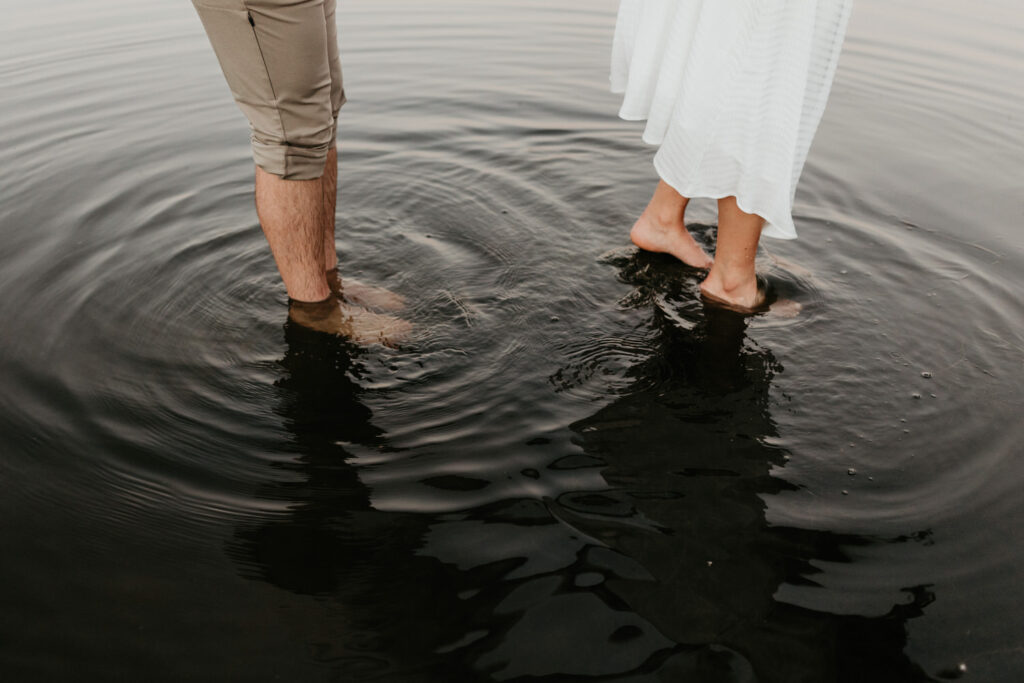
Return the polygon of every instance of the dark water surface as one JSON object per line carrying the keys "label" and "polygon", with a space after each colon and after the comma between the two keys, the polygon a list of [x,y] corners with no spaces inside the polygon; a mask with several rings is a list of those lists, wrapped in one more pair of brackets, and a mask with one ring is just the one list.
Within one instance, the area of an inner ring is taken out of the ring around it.
{"label": "dark water surface", "polygon": [[[805,307],[799,318],[739,318],[701,309],[692,270],[628,249],[627,230],[656,180],[637,125],[619,121],[606,84],[613,0],[342,0],[339,16],[349,102],[342,115],[339,243],[345,274],[404,293],[418,336],[403,349],[359,349],[288,325],[284,295],[252,210],[248,137],[189,2],[171,0],[8,3],[0,30],[0,379],[0,549],[0,679],[7,681],[767,681],[918,681],[955,677],[988,682],[1024,681],[1023,460],[1024,272],[1024,16],[1018,0],[858,0],[832,99],[797,196],[798,242],[766,242],[763,263],[781,291]],[[714,222],[706,202],[691,212],[695,224]]]}

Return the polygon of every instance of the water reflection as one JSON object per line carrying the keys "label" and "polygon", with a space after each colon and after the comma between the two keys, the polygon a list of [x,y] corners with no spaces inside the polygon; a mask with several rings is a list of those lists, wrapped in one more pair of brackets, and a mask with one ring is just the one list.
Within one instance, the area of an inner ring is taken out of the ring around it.
{"label": "water reflection", "polygon": [[783,582],[809,582],[812,559],[847,561],[842,548],[868,539],[768,526],[764,499],[790,486],[771,472],[786,463],[786,452],[767,443],[777,432],[770,413],[769,389],[780,363],[746,336],[747,319],[725,311],[687,309],[688,326],[648,305],[655,291],[677,285],[669,297],[686,298],[678,274],[641,255],[624,264],[621,276],[637,285],[631,302],[650,311],[654,333],[645,359],[627,371],[633,386],[591,416],[569,425],[581,452],[548,465],[598,470],[604,486],[565,490],[549,499],[500,500],[464,512],[435,515],[378,510],[354,460],[353,451],[390,448],[363,397],[360,351],[335,338],[286,325],[287,352],[281,362],[277,411],[289,434],[292,454],[259,495],[286,503],[287,513],[240,527],[227,550],[244,575],[285,589],[297,602],[281,609],[303,615],[295,627],[313,658],[341,680],[426,681],[522,680],[549,681],[908,681],[929,680],[904,654],[907,622],[934,598],[924,587],[908,591],[909,601],[879,618],[840,617],[780,603],[772,597]]}
{"label": "water reflection", "polygon": [[434,653],[453,632],[472,622],[472,603],[457,597],[468,580],[453,573],[436,560],[416,554],[431,519],[425,516],[377,511],[372,507],[369,489],[361,482],[350,451],[353,447],[388,448],[383,432],[373,424],[373,414],[361,399],[359,350],[342,340],[289,323],[285,327],[287,351],[280,363],[278,412],[291,437],[287,448],[295,453],[258,495],[287,503],[288,513],[239,528],[227,549],[245,576],[265,581],[294,594],[313,597],[320,610],[290,604],[281,613],[294,610],[302,614],[293,628],[306,643],[311,658],[327,666],[339,681],[361,679],[408,681],[412,671],[416,680],[472,680],[456,660]]}
{"label": "water reflection", "polygon": [[664,299],[681,301],[671,316],[656,312],[657,341],[648,358],[628,371],[636,387],[592,416],[571,426],[585,452],[606,464],[602,473],[610,488],[599,505],[564,496],[564,516],[577,527],[643,567],[648,578],[608,580],[606,588],[672,640],[691,648],[676,658],[677,671],[693,677],[678,680],[832,681],[837,680],[903,681],[928,679],[905,655],[906,623],[934,598],[924,587],[908,589],[909,601],[877,619],[837,617],[777,602],[773,597],[782,582],[807,583],[814,570],[809,560],[847,561],[842,548],[867,543],[868,539],[769,526],[765,518],[766,498],[791,486],[771,472],[785,465],[788,455],[769,441],[778,434],[770,413],[769,389],[773,377],[783,369],[770,352],[746,336],[748,318],[724,310],[695,306],[686,273],[660,259],[642,254],[619,262],[621,277],[637,287],[628,301],[644,305],[661,289]]}

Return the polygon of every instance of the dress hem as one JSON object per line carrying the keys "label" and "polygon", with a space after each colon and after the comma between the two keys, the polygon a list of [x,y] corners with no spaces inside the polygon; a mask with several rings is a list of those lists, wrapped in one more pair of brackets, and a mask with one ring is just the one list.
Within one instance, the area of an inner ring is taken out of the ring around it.
{"label": "dress hem", "polygon": [[729,197],[735,197],[739,208],[746,213],[759,216],[766,222],[762,231],[762,236],[785,240],[792,240],[798,237],[791,215],[788,222],[773,219],[769,212],[760,211],[738,192],[718,189],[703,189],[698,185],[690,183],[680,183],[663,171],[655,158],[654,165],[660,178],[674,189],[681,195],[689,199],[699,198],[717,200]]}
{"label": "dress hem", "polygon": [[[790,240],[798,237],[791,215],[788,222],[775,220],[768,214],[773,212],[759,211],[738,192],[733,191],[701,189],[699,185],[691,183],[681,183],[669,177],[659,166],[656,158],[654,162],[655,169],[661,179],[682,195],[690,199],[700,198],[717,200],[732,196],[736,197],[739,208],[746,213],[761,216],[765,221],[765,226],[761,235],[775,239]],[[641,116],[634,117],[621,111],[618,116],[624,120],[634,122],[645,121],[647,117]],[[646,144],[654,146],[659,145],[664,141],[649,138],[646,133],[641,138]]]}

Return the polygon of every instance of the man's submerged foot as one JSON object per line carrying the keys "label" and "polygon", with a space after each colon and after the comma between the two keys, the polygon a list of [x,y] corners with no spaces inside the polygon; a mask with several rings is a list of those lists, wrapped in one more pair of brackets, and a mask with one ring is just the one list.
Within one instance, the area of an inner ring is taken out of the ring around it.
{"label": "man's submerged foot", "polygon": [[364,308],[339,300],[337,296],[333,295],[323,302],[310,302],[290,301],[289,314],[292,321],[310,329],[347,338],[356,343],[367,345],[378,343],[386,346],[395,347],[410,336],[412,329],[411,323],[396,317],[371,311]]}
{"label": "man's submerged foot", "polygon": [[383,288],[365,284],[351,278],[342,279],[337,269],[333,269],[326,272],[328,284],[332,293],[343,301],[355,306],[392,312],[399,311],[405,308],[406,303],[405,298],[398,294]]}
{"label": "man's submerged foot", "polygon": [[686,264],[696,268],[709,269],[713,263],[711,258],[694,239],[681,220],[676,222],[666,223],[658,220],[646,209],[633,226],[630,235],[632,242],[640,248],[647,251],[671,254]]}

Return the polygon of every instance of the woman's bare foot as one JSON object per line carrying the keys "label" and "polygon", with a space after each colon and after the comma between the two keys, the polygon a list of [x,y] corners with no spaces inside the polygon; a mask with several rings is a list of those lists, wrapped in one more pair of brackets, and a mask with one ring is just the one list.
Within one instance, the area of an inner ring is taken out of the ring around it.
{"label": "woman's bare foot", "polygon": [[728,281],[721,275],[719,270],[713,269],[700,285],[701,294],[710,303],[721,306],[743,313],[753,313],[767,310],[767,295],[765,290],[754,276],[744,278],[737,281]]}
{"label": "woman's bare foot", "polygon": [[681,261],[695,268],[708,269],[713,265],[712,259],[698,244],[680,220],[673,223],[663,223],[645,211],[634,225],[630,233],[631,241],[638,247],[647,251],[671,254]]}
{"label": "woman's bare foot", "polygon": [[735,197],[730,196],[718,200],[719,216],[715,262],[700,287],[702,294],[706,301],[744,313],[752,313],[766,310],[766,291],[759,285],[756,275],[756,256],[764,219],[758,215],[744,212],[740,209]]}
{"label": "woman's bare foot", "polygon": [[731,293],[726,293],[707,285],[705,280],[700,287],[703,298],[707,303],[744,314],[768,313],[773,317],[790,319],[795,318],[801,313],[803,307],[799,302],[788,299],[782,299],[768,293],[765,287],[758,282],[756,294],[752,298],[748,297],[738,300],[731,297]]}
{"label": "woman's bare foot", "polygon": [[795,318],[801,313],[803,306],[798,302],[788,299],[776,299],[769,304],[769,311],[771,315],[781,318]]}
{"label": "woman's bare foot", "polygon": [[339,300],[333,295],[323,302],[310,302],[290,301],[289,316],[293,322],[313,330],[345,337],[358,344],[370,345],[377,343],[392,347],[396,346],[410,335],[413,326],[408,322],[396,317],[378,313]]}
{"label": "woman's bare foot", "polygon": [[391,312],[399,311],[405,308],[406,302],[405,298],[400,295],[383,288],[365,284],[351,278],[345,278],[343,282],[337,269],[333,269],[326,272],[327,281],[332,293],[347,303],[357,306]]}
{"label": "woman's bare foot", "polygon": [[700,247],[686,228],[684,222],[684,211],[689,200],[681,195],[664,181],[660,181],[649,203],[631,230],[630,236],[633,243],[640,248],[647,251],[670,254],[690,266],[703,269],[710,268],[713,262],[709,255]]}

